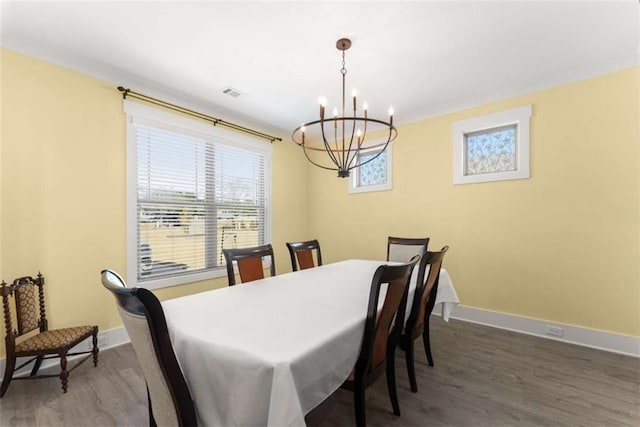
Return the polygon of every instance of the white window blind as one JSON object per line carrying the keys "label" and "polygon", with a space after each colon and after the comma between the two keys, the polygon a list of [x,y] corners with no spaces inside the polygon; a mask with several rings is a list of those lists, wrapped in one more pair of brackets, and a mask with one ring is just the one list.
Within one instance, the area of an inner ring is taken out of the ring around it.
{"label": "white window blind", "polygon": [[[139,285],[156,282],[173,284],[202,279],[189,277],[195,274],[217,272],[209,277],[222,275],[224,263],[221,249],[261,245],[267,242],[268,230],[268,176],[270,156],[262,149],[254,149],[249,145],[234,146],[211,135],[203,134],[167,124],[135,118],[130,125],[134,128],[130,135],[135,141],[135,224],[130,224],[128,229],[136,228],[129,246],[135,253],[135,279]],[[130,258],[129,282],[133,263]]]}

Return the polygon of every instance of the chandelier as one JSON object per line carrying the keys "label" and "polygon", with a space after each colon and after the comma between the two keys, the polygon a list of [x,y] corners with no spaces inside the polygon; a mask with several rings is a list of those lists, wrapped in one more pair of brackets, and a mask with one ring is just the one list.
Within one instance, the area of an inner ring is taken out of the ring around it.
{"label": "chandelier", "polygon": [[[358,116],[357,106],[356,91],[352,91],[352,115],[347,116],[345,89],[347,71],[345,67],[345,51],[351,47],[351,41],[345,37],[336,42],[336,48],[342,52],[342,67],[340,71],[342,78],[342,97],[341,112],[337,107],[333,109],[332,117],[325,117],[326,99],[322,96],[319,100],[319,120],[310,121],[298,127],[293,131],[292,138],[295,143],[301,146],[308,161],[317,166],[324,169],[337,171],[338,177],[344,178],[350,176],[350,171],[373,161],[385,151],[387,147],[397,136],[397,131],[393,124],[393,109],[389,108],[389,122],[368,117],[368,107],[366,101],[362,106],[362,115]],[[376,154],[368,157],[364,162],[359,159],[361,152],[370,150]],[[371,142],[366,140],[367,132],[384,136]]]}

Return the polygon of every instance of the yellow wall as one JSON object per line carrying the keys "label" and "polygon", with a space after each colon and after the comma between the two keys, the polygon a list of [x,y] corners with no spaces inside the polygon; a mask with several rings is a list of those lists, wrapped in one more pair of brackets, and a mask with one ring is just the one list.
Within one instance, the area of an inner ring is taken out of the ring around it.
{"label": "yellow wall", "polygon": [[[355,257],[385,259],[387,236],[431,236],[430,249],[450,245],[444,267],[450,272],[463,305],[636,336],[640,335],[640,200],[639,69],[635,68],[403,126],[393,149],[393,191],[349,195],[346,181],[335,178],[333,173],[312,168],[309,177],[309,233],[321,241],[326,262]],[[531,178],[527,180],[461,185],[452,185],[452,122],[526,104],[533,104],[531,124]]]}
{"label": "yellow wall", "polygon": [[[346,181],[306,164],[296,145],[286,142],[273,144],[273,238],[278,272],[291,271],[284,241],[316,237],[321,241],[325,263],[348,258],[384,258],[387,235],[432,237],[431,247],[452,246],[444,265],[449,270],[464,305],[637,336],[640,335],[640,230],[639,69],[632,69],[400,127],[400,134],[394,148],[394,189],[387,192],[349,195]],[[0,278],[7,280],[41,270],[47,277],[46,293],[51,327],[91,323],[105,330],[121,326],[112,298],[100,285],[99,271],[106,266],[125,272],[125,124],[121,97],[112,84],[0,48]],[[452,178],[451,122],[529,103],[533,105],[531,140],[531,180],[453,186]],[[157,290],[161,300],[226,285],[226,278]]]}
{"label": "yellow wall", "polygon": [[[112,297],[101,287],[99,274],[102,268],[111,267],[123,273],[126,269],[125,122],[121,95],[112,84],[1,48],[1,96],[2,120],[0,154],[0,249],[0,273],[7,282],[21,275],[33,275],[40,271],[44,274],[49,324],[54,328],[80,324],[97,324],[102,331],[121,325]],[[285,241],[306,238],[306,199],[297,196],[306,192],[306,166],[294,144],[274,143],[273,160],[273,209],[272,236],[278,272],[291,271]],[[165,299],[227,285],[226,278],[158,290],[159,298]]]}

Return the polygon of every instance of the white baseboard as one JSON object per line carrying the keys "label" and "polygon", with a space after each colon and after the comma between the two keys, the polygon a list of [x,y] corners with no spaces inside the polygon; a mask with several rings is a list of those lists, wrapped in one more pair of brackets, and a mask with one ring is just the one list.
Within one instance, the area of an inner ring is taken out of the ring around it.
{"label": "white baseboard", "polygon": [[[120,327],[109,330],[98,332],[98,346],[100,351],[128,343],[130,340],[124,327]],[[84,351],[92,350],[92,341],[90,337],[72,349],[71,352]],[[49,359],[43,361],[40,369],[45,370],[50,367],[59,366],[59,359]],[[13,373],[16,376],[28,376],[33,365],[32,363]],[[0,359],[0,377],[4,374],[6,363],[6,358]],[[30,358],[18,358],[15,366],[19,366]],[[68,358],[69,362],[84,356],[73,356]],[[90,360],[84,363],[91,363]]]}
{"label": "white baseboard", "polygon": [[[540,337],[626,355],[640,358],[640,338],[619,334],[537,319],[459,305],[453,311],[451,318]],[[128,343],[130,340],[124,327],[120,327],[98,333],[100,351]],[[550,336],[546,332],[548,326],[555,328],[562,328],[563,337]],[[90,338],[77,347],[77,351],[90,350],[92,345]],[[44,360],[41,369],[58,365],[58,360]],[[28,365],[14,375],[28,375],[32,365]],[[4,374],[5,364],[5,359],[0,359],[0,375]],[[436,306],[432,314],[441,315],[440,306]],[[26,359],[18,359],[17,363],[18,367]]]}
{"label": "white baseboard", "polygon": [[[602,350],[636,357],[640,357],[640,337],[630,336],[543,320],[459,305],[453,311],[451,318],[540,337]],[[548,327],[563,333],[561,337],[547,334]],[[440,305],[432,313],[440,315]]]}

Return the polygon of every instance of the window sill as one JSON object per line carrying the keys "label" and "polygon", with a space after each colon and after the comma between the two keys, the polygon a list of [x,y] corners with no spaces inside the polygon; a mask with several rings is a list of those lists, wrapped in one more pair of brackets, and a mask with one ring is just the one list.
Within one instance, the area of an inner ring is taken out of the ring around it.
{"label": "window sill", "polygon": [[149,289],[158,289],[175,286],[188,284],[200,281],[222,277],[226,277],[226,268],[223,266],[211,270],[189,273],[180,274],[169,277],[140,280],[132,280],[128,283],[130,287],[139,287]]}

